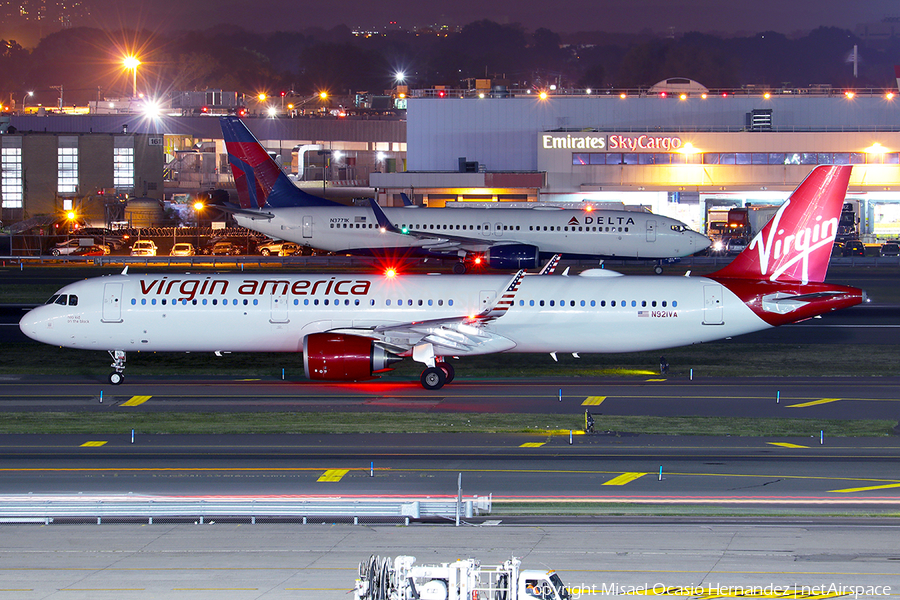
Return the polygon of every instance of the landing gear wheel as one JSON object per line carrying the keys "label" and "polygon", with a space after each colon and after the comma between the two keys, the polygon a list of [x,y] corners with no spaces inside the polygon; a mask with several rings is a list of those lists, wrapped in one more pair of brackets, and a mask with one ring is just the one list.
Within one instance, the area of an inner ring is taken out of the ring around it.
{"label": "landing gear wheel", "polygon": [[449,384],[454,380],[455,376],[455,372],[454,367],[450,364],[446,362],[439,362],[436,366],[441,369],[444,373],[445,377],[445,384]]}
{"label": "landing gear wheel", "polygon": [[441,368],[433,367],[429,367],[422,372],[421,379],[421,383],[424,388],[428,390],[438,390],[446,383],[447,379],[445,373]]}
{"label": "landing gear wheel", "polygon": [[662,266],[658,265],[657,264],[654,268],[654,273],[658,275],[660,275],[663,273],[663,269]]}
{"label": "landing gear wheel", "polygon": [[109,376],[109,380],[111,384],[115,385],[119,385],[124,379],[124,374],[117,372],[112,372]]}
{"label": "landing gear wheel", "polygon": [[456,274],[465,274],[467,270],[467,268],[464,262],[459,262],[453,265],[453,273]]}

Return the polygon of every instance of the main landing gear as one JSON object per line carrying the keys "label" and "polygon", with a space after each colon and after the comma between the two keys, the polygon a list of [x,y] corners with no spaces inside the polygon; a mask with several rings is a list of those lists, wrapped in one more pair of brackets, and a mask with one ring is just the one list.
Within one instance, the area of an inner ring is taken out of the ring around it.
{"label": "main landing gear", "polygon": [[118,350],[112,351],[113,350],[107,352],[113,359],[111,366],[114,370],[108,377],[110,383],[114,385],[119,385],[124,379],[124,371],[126,359],[126,355],[125,351]]}
{"label": "main landing gear", "polygon": [[438,390],[446,384],[452,382],[455,377],[455,371],[451,364],[441,361],[436,361],[434,367],[428,367],[422,372],[421,379],[421,383],[424,388],[430,390]]}
{"label": "main landing gear", "polygon": [[435,357],[433,345],[429,343],[425,343],[414,347],[412,355],[413,360],[424,363],[426,367],[422,373],[420,380],[423,387],[428,390],[437,390],[447,383],[452,382],[455,377],[455,371],[452,365],[446,362],[441,358]]}

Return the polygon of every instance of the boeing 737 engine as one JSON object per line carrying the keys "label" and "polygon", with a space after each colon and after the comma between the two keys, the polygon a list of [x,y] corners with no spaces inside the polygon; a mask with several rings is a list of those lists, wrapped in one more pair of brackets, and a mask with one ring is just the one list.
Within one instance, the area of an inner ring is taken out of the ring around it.
{"label": "boeing 737 engine", "polygon": [[512,244],[491,247],[485,255],[491,268],[495,269],[506,270],[531,269],[538,267],[540,259],[539,254],[539,248],[535,246],[526,244]]}
{"label": "boeing 737 engine", "polygon": [[374,344],[374,339],[360,336],[333,333],[315,333],[305,337],[303,344],[304,366],[306,376],[313,380],[350,381],[360,381],[373,379],[377,373],[391,370],[390,365],[403,359]]}

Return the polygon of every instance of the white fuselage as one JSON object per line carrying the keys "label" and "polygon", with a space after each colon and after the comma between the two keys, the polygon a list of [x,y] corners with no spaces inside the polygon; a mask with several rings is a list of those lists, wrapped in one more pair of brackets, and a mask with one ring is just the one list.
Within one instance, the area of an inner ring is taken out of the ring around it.
{"label": "white fuselage", "polygon": [[472,208],[385,208],[384,213],[397,228],[427,234],[427,238],[384,231],[380,229],[371,207],[273,207],[262,212],[274,215],[271,219],[254,218],[237,212],[234,217],[238,224],[273,237],[328,251],[366,252],[371,250],[416,248],[434,253],[482,252],[497,244],[525,244],[538,247],[541,253],[605,257],[661,259],[688,256],[706,248],[710,242],[705,236],[685,228],[684,224],[676,220],[646,212],[531,208],[527,209],[505,208],[488,209]]}
{"label": "white fuselage", "polygon": [[[21,330],[31,338],[54,345],[95,350],[211,352],[216,351],[301,352],[304,336],[323,331],[359,329],[359,336],[376,327],[474,315],[491,305],[509,282],[509,276],[414,275],[394,277],[351,274],[321,275],[287,274],[245,275],[238,274],[140,275],[106,276],[73,283],[58,292],[63,303],[44,304],[30,311],[20,322]],[[596,270],[580,276],[525,276],[507,314],[483,325],[486,341],[462,351],[434,350],[437,355],[460,355],[496,352],[629,352],[693,344],[764,329],[770,327],[729,290],[713,280],[701,277],[654,277],[624,276]],[[390,345],[416,344],[409,333],[387,333],[370,335]]]}

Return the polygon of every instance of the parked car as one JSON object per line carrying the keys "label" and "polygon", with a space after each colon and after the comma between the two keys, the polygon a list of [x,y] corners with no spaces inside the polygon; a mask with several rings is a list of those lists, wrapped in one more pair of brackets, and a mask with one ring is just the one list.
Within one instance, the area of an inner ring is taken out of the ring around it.
{"label": "parked car", "polygon": [[299,255],[302,253],[300,245],[296,243],[292,242],[284,242],[281,247],[279,251],[279,256],[288,256]]}
{"label": "parked car", "polygon": [[196,253],[194,246],[190,243],[176,243],[170,252],[169,256],[194,256]]}
{"label": "parked car", "polygon": [[841,248],[841,257],[861,256],[865,256],[865,246],[860,240],[851,240],[844,243]]}
{"label": "parked car", "polygon": [[102,256],[110,254],[110,247],[104,244],[96,244],[89,246],[83,246],[74,252],[73,255],[82,256]]}
{"label": "parked car", "polygon": [[110,230],[105,228],[92,228],[84,228],[78,231],[82,234],[93,236],[98,245],[103,244],[109,246],[111,250],[118,250],[124,247],[126,237],[122,235],[114,233]]}
{"label": "parked car", "polygon": [[131,256],[157,256],[157,247],[154,241],[148,240],[138,240],[131,246]]}
{"label": "parked car", "polygon": [[214,244],[210,250],[210,255],[238,255],[244,251],[240,246],[233,242],[227,241],[219,241]]}
{"label": "parked car", "polygon": [[279,255],[285,242],[280,240],[275,240],[269,239],[257,244],[257,250],[262,256]]}
{"label": "parked car", "polygon": [[881,247],[880,252],[880,256],[885,257],[900,257],[900,245],[896,242],[885,242]]}
{"label": "parked car", "polygon": [[57,243],[54,247],[50,249],[50,254],[54,256],[69,255],[76,253],[83,247],[87,247],[91,245],[92,240],[89,238],[75,238],[63,242]]}

